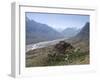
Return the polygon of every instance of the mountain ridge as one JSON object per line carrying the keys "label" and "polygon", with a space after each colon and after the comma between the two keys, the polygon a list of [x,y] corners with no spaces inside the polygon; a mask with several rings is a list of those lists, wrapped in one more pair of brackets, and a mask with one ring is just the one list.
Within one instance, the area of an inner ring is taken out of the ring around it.
{"label": "mountain ridge", "polygon": [[31,20],[27,18],[26,19],[26,44],[36,43],[42,41],[54,40],[55,39],[63,38],[63,35],[58,32],[49,26],[45,24],[39,23],[33,20]]}
{"label": "mountain ridge", "polygon": [[73,37],[77,35],[78,32],[79,34],[80,29],[72,28],[67,28],[63,30],[62,33],[64,36],[64,37],[69,38]]}

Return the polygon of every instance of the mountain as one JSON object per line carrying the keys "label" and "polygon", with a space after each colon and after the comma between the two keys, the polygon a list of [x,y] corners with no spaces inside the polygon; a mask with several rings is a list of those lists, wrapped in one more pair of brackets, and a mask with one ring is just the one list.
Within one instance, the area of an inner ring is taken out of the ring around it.
{"label": "mountain", "polygon": [[74,45],[74,47],[77,47],[84,51],[86,51],[86,53],[89,53],[89,28],[90,24],[91,23],[87,22],[76,36],[73,37],[68,40],[65,41],[67,41]]}
{"label": "mountain", "polygon": [[37,42],[46,41],[53,40],[61,38],[63,38],[63,35],[58,32],[49,26],[45,24],[40,23],[33,20],[31,20],[26,17],[26,44],[39,43]]}
{"label": "mountain", "polygon": [[89,22],[87,22],[82,29],[76,36],[78,38],[82,40],[89,40],[89,26],[90,26]]}
{"label": "mountain", "polygon": [[66,28],[66,29],[62,31],[62,34],[65,36],[63,37],[69,38],[74,37],[80,30],[81,29],[71,28]]}

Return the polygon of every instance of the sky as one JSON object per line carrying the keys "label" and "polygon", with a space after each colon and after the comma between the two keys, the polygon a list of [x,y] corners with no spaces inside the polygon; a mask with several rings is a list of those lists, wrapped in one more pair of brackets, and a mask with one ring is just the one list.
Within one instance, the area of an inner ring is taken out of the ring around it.
{"label": "sky", "polygon": [[82,15],[76,14],[78,15],[74,14],[58,14],[44,13],[37,13],[31,12],[27,12],[25,13],[28,18],[32,20],[36,20],[34,21],[41,23],[46,24],[51,27],[60,32],[61,31],[62,31],[67,28],[73,28],[73,27],[78,29],[83,27],[87,21],[88,23],[89,21],[89,15]]}

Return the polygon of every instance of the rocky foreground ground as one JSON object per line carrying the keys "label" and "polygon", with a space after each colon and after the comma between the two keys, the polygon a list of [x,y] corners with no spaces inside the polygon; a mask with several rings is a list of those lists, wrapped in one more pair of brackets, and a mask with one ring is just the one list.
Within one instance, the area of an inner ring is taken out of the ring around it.
{"label": "rocky foreground ground", "polygon": [[85,64],[89,64],[89,58],[90,60],[89,55],[89,49],[88,44],[87,44],[83,42],[82,41],[77,43],[78,42],[74,41],[76,42],[72,41],[73,42],[69,41],[70,42],[62,41],[58,41],[60,42],[54,45],[51,45],[47,47],[31,50],[27,52],[26,53],[26,67],[30,67],[43,66],[53,66],[68,65],[78,65]]}

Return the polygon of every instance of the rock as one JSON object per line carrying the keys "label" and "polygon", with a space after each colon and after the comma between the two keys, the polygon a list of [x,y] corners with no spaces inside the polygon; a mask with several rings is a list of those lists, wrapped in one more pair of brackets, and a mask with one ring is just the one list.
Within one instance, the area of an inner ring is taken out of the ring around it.
{"label": "rock", "polygon": [[66,50],[69,50],[74,48],[71,44],[64,41],[60,41],[59,43],[55,45],[55,48],[59,53],[64,54]]}

